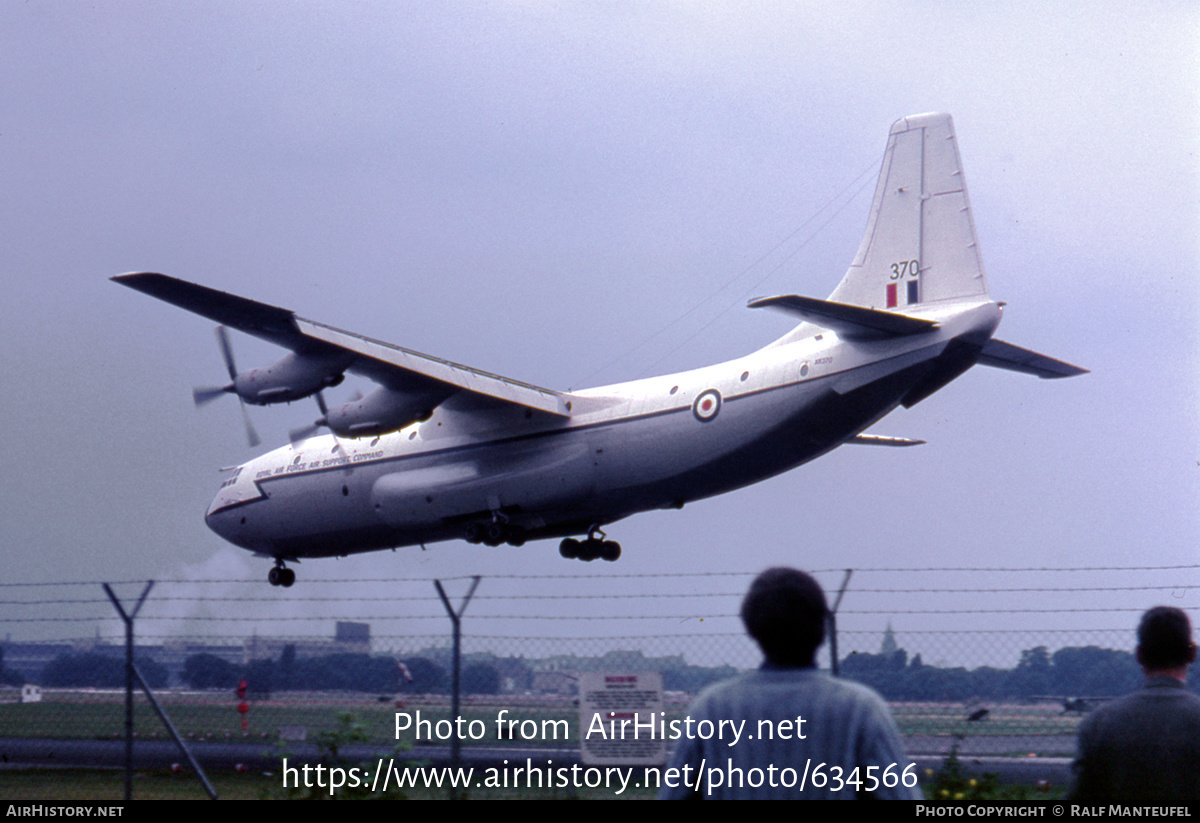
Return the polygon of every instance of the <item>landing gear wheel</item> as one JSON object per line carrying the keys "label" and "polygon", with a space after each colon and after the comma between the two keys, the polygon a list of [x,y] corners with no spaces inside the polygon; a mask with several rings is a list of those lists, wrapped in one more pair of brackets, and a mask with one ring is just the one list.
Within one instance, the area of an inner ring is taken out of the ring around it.
{"label": "landing gear wheel", "polygon": [[471,523],[466,526],[464,533],[464,538],[468,543],[477,544],[483,542],[485,534],[485,529],[483,525],[479,523]]}
{"label": "landing gear wheel", "polygon": [[510,526],[508,534],[506,539],[509,545],[521,547],[526,542],[525,529],[520,526]]}
{"label": "landing gear wheel", "polygon": [[493,522],[487,526],[485,532],[484,543],[489,546],[498,546],[506,541],[509,532],[508,528],[505,524],[498,522]]}
{"label": "landing gear wheel", "polygon": [[268,582],[273,586],[291,587],[294,584],[296,577],[294,570],[284,567],[282,561],[277,561],[277,565],[270,570],[268,574]]}
{"label": "landing gear wheel", "polygon": [[619,543],[614,541],[604,541],[600,547],[600,556],[604,561],[613,562],[619,559],[621,555],[621,547]]}
{"label": "landing gear wheel", "polygon": [[589,563],[599,558],[609,562],[616,561],[621,555],[621,547],[618,542],[605,540],[603,534],[597,526],[589,531],[589,536],[583,540],[568,538],[561,541],[559,550],[562,557],[568,559],[578,559]]}

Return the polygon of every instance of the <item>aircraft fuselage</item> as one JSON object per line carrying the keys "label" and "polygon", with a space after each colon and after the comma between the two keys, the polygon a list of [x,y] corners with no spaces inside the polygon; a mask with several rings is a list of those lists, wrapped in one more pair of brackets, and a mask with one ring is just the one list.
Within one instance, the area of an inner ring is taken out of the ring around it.
{"label": "aircraft fuselage", "polygon": [[895,408],[914,388],[938,372],[955,346],[977,353],[1000,322],[1000,306],[986,298],[973,303],[930,308],[919,315],[939,324],[927,333],[886,340],[845,340],[833,331],[770,346],[744,357],[691,371],[575,392],[571,417],[564,419],[464,395],[440,405],[429,419],[379,437],[355,439],[321,436],[274,450],[235,469],[217,493],[205,520],[223,538],[247,549],[279,558],[323,557],[461,538],[467,526],[500,517],[524,530],[529,539],[577,534],[641,511],[673,507],[755,483],[816,458],[853,437]]}
{"label": "aircraft fuselage", "polygon": [[[902,118],[891,126],[863,239],[845,274],[827,300],[795,294],[756,298],[749,308],[772,308],[799,319],[799,324],[772,344],[744,357],[686,372],[575,392],[543,388],[306,319],[286,309],[152,272],[128,273],[115,281],[292,351],[269,369],[238,373],[224,331],[218,336],[236,394],[245,402],[272,404],[315,394],[323,418],[292,434],[292,443],[233,469],[205,515],[209,527],[234,544],[276,559],[267,580],[286,588],[296,581],[285,560],[338,555],[447,540],[521,545],[528,539],[563,537],[558,550],[564,558],[617,560],[622,547],[602,534],[601,527],[637,512],[676,507],[776,476],[848,442],[895,446],[923,442],[863,433],[898,405],[913,406],[978,363],[1046,378],[1071,377],[1087,370],[992,337],[1002,312],[989,293],[951,118],[940,112]],[[340,381],[345,372],[369,379],[380,387],[367,396],[330,409],[320,388]],[[229,389],[194,391],[198,404]],[[322,426],[334,434],[310,438]]]}

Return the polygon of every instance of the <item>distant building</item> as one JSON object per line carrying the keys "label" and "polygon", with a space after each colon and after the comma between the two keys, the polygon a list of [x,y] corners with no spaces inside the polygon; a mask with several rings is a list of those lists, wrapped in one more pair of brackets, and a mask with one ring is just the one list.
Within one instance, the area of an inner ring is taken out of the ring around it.
{"label": "distant building", "polygon": [[889,620],[886,627],[880,649],[880,654],[887,656],[893,655],[899,650],[890,621]]}
{"label": "distant building", "polygon": [[334,639],[308,639],[264,638],[256,635],[244,640],[241,663],[246,664],[255,660],[280,658],[288,645],[294,647],[296,659],[300,659],[347,653],[364,654],[371,654],[370,624],[340,621],[336,623]]}

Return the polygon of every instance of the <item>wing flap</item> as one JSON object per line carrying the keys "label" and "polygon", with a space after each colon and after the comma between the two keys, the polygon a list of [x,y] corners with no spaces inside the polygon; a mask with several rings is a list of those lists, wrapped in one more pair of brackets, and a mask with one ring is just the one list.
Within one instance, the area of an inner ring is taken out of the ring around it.
{"label": "wing flap", "polygon": [[1068,377],[1089,373],[1089,370],[1081,368],[1033,351],[1021,348],[997,339],[991,339],[984,346],[977,361],[979,364],[1021,372],[1049,379]]}
{"label": "wing flap", "polygon": [[[357,362],[351,367],[393,388],[404,388],[415,375],[426,380],[450,385],[474,393],[565,417],[570,416],[569,401],[564,394],[372,339],[300,317],[294,317],[295,325],[303,335],[367,359],[370,363]],[[392,385],[397,376],[402,385]]]}
{"label": "wing flap", "polygon": [[934,321],[916,317],[841,303],[796,295],[785,295],[751,300],[747,306],[751,308],[772,308],[783,311],[818,326],[835,331],[840,335],[852,339],[872,339],[920,334],[936,329],[939,325]]}

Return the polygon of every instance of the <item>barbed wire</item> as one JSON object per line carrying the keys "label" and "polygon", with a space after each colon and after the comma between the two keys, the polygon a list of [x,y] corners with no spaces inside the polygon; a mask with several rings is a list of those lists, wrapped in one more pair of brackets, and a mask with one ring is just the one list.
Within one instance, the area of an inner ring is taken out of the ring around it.
{"label": "barbed wire", "polygon": [[[964,587],[937,588],[933,587],[913,588],[850,588],[848,594],[964,594],[1061,593],[1162,591],[1176,591],[1200,588],[1199,581],[1194,585],[1178,584],[1147,586],[1078,586],[998,587],[994,588]],[[600,600],[675,599],[740,598],[745,594],[741,591],[727,592],[693,592],[687,593],[653,592],[617,594],[560,594],[550,595],[528,594],[475,594],[474,601],[532,600]],[[173,596],[147,596],[145,603],[227,602],[242,603],[280,603],[279,598],[268,595],[243,597]],[[82,605],[108,604],[107,599],[96,597],[47,600],[0,600],[0,606],[41,605]],[[398,599],[395,595],[375,596],[346,595],[342,596],[305,597],[305,603],[392,602]],[[404,596],[406,604],[416,601],[441,602],[436,595]]]}
{"label": "barbed wire", "polygon": [[[1200,570],[1200,564],[1161,565],[1040,567],[988,567],[984,566],[936,567],[885,567],[808,569],[809,574],[832,574],[850,571],[857,575],[877,573],[900,574],[914,574],[956,572],[991,574],[996,573],[1053,573],[1108,572],[1122,573],[1144,571]],[[748,571],[680,572],[618,574],[490,574],[483,577],[489,580],[575,580],[598,581],[617,579],[700,578],[753,577],[762,570]],[[152,581],[157,585],[232,584],[262,585],[262,579],[255,578],[215,578],[171,579],[150,581],[145,579],[23,582],[0,582],[0,588],[67,586],[85,586],[145,584]],[[451,577],[392,577],[311,579],[298,582],[303,585],[422,583],[462,581],[474,579],[471,574]]]}
{"label": "barbed wire", "polygon": [[[1018,609],[911,609],[841,610],[838,615],[913,615],[1022,614],[1039,615],[1093,613],[1143,613],[1144,607],[1106,607],[1088,608]],[[474,614],[469,617],[474,620],[581,621],[668,621],[679,622],[730,619],[741,619],[737,614],[709,614],[686,615],[668,614],[546,615]],[[244,623],[250,621],[263,623],[284,622],[323,622],[345,619],[337,615],[269,616],[254,615],[220,616],[161,616],[145,615],[139,618],[140,622],[229,623]],[[0,623],[35,623],[96,622],[97,616],[55,617],[0,618]],[[354,617],[355,622],[406,620],[446,620],[446,614],[423,615],[360,615]],[[1200,607],[1184,607],[1185,611],[1197,611]]]}
{"label": "barbed wire", "polygon": [[[743,630],[729,631],[673,633],[668,636],[627,634],[574,635],[558,637],[541,634],[471,634],[463,639],[472,644],[488,642],[518,643],[543,642],[569,642],[611,644],[629,642],[644,643],[648,640],[703,641],[724,638],[752,642]],[[1119,626],[1064,629],[897,629],[892,633],[899,639],[914,636],[1028,637],[1033,636],[1063,636],[1132,634],[1132,626]],[[158,634],[151,632],[138,632],[137,639],[139,646],[148,641],[165,640],[187,643],[198,642],[213,644],[242,645],[248,641],[295,641],[306,642],[318,639],[311,635],[279,635],[268,638],[261,636],[248,638],[242,635],[192,635],[184,637],[174,634]],[[420,635],[377,633],[371,635],[372,642],[401,640],[410,645],[440,644],[449,647],[452,639],[443,632]],[[839,638],[866,638],[876,640],[885,633],[884,629],[858,630],[839,629]],[[48,644],[93,643],[97,638],[89,636],[45,641],[39,641]],[[100,637],[115,644],[123,643],[123,636]]]}

